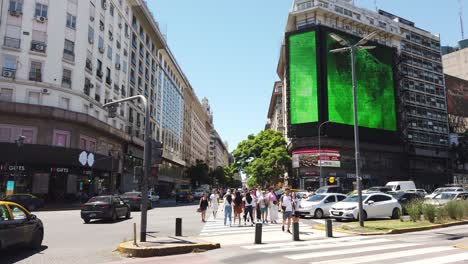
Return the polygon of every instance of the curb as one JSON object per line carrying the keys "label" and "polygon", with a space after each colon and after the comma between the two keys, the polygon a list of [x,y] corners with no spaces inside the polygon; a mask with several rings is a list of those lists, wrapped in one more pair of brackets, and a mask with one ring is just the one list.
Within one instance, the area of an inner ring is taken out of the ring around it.
{"label": "curb", "polygon": [[[363,233],[351,231],[340,229],[334,229],[332,230],[341,233],[364,236],[382,235],[397,234],[401,234],[413,232],[432,230],[435,229],[448,227],[468,224],[468,220],[463,220],[465,221],[460,221],[452,223],[440,224],[436,224],[428,226],[422,227],[405,228],[399,229],[394,229],[384,232],[375,232]],[[321,230],[325,230],[325,226],[317,225],[312,227],[314,229]]]}
{"label": "curb", "polygon": [[130,248],[126,242],[120,244],[117,250],[121,253],[124,254],[130,255],[131,257],[142,258],[152,257],[174,255],[190,253],[196,250],[211,250],[220,248],[220,243],[206,243],[200,244],[186,245],[167,247],[148,247],[136,248],[132,245]]}
{"label": "curb", "polygon": [[453,246],[456,248],[461,249],[468,250],[468,245],[462,244],[464,243],[460,243]]}

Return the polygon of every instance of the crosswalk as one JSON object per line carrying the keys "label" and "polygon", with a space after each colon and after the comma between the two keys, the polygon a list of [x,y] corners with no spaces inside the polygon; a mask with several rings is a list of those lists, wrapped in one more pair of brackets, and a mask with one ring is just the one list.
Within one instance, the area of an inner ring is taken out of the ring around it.
{"label": "crosswalk", "polygon": [[422,243],[403,242],[385,237],[367,237],[354,236],[348,237],[319,240],[272,243],[256,245],[242,246],[241,248],[266,254],[270,254],[276,257],[282,257],[289,260],[288,263],[293,263],[297,261],[301,263],[326,264],[336,263],[357,264],[382,262],[400,264],[420,264],[435,263],[439,264],[460,263],[468,263],[468,252],[449,246],[433,245]]}

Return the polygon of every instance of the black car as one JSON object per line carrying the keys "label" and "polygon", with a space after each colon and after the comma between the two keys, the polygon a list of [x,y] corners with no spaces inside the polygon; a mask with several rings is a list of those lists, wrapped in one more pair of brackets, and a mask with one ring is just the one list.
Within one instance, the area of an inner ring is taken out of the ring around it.
{"label": "black car", "polygon": [[18,204],[10,202],[0,202],[0,250],[14,246],[26,246],[33,249],[38,249],[41,247],[44,234],[44,229],[42,221],[25,209],[25,208]]}
{"label": "black car", "polygon": [[124,217],[129,220],[131,213],[130,206],[117,196],[97,196],[92,198],[86,203],[81,207],[81,217],[85,223],[89,223],[91,219],[107,219],[111,220],[115,222],[119,217]]}
{"label": "black car", "polygon": [[36,209],[41,208],[44,206],[44,201],[41,199],[31,194],[15,194],[8,196],[5,200],[19,204],[27,209],[27,210],[32,211]]}
{"label": "black car", "polygon": [[403,210],[403,214],[406,214],[406,205],[411,202],[416,200],[420,200],[423,199],[419,194],[412,192],[398,192],[391,195],[401,204]]}
{"label": "black car", "polygon": [[[131,210],[141,210],[142,198],[142,193],[140,192],[127,192],[122,195],[121,194],[121,199],[130,206]],[[150,209],[152,208],[152,204],[149,198],[147,208]]]}
{"label": "black car", "polygon": [[183,202],[188,202],[190,203],[194,201],[194,197],[193,196],[190,192],[184,191],[180,192],[179,191],[176,195],[176,203]]}

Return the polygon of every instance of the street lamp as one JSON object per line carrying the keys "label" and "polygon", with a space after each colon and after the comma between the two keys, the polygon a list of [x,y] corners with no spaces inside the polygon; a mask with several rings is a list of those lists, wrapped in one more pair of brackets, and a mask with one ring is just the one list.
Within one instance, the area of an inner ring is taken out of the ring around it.
{"label": "street lamp", "polygon": [[322,123],[321,123],[318,128],[318,144],[319,150],[318,157],[319,171],[319,175],[320,185],[321,187],[325,185],[324,182],[324,180],[322,178],[322,167],[320,159],[321,153],[321,129],[322,125],[327,124],[325,123],[329,123],[332,121],[326,121]]}
{"label": "street lamp", "polygon": [[21,135],[15,140],[15,144],[16,142],[18,148],[17,149],[17,154],[15,166],[15,168],[14,181],[16,186],[16,182],[18,179],[19,168],[18,165],[18,161],[20,153],[20,148],[24,145],[24,141],[26,138],[25,136]]}
{"label": "street lamp", "polygon": [[142,181],[142,185],[141,189],[142,195],[141,218],[140,235],[140,242],[146,242],[147,216],[148,192],[148,179],[151,167],[151,137],[150,106],[147,101],[146,97],[142,95],[137,95],[107,103],[103,105],[103,108],[109,108],[110,117],[115,117],[116,109],[119,104],[127,101],[131,101],[140,99],[144,106],[145,112],[145,129],[144,138],[145,142],[144,149],[144,171]]}
{"label": "street lamp", "polygon": [[358,120],[357,97],[356,76],[355,61],[356,51],[363,50],[367,50],[374,49],[376,46],[364,46],[366,43],[378,34],[378,32],[374,31],[356,43],[357,44],[352,45],[346,40],[339,36],[333,33],[330,34],[330,37],[339,42],[344,47],[336,49],[329,51],[332,53],[341,53],[350,52],[351,58],[352,80],[353,101],[354,115],[354,126],[355,148],[356,175],[356,179],[358,194],[359,216],[359,223],[362,228],[364,226],[362,196],[362,190],[360,174],[360,164],[359,141]]}

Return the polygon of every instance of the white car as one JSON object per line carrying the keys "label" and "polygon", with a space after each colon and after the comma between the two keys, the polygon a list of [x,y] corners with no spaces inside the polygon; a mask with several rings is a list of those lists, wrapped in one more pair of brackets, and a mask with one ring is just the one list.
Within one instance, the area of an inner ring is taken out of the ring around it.
{"label": "white car", "polygon": [[442,192],[438,194],[433,198],[427,200],[426,199],[424,203],[439,206],[443,206],[449,202],[453,200],[467,200],[468,198],[468,192]]}
{"label": "white car", "polygon": [[312,216],[319,219],[324,217],[329,216],[329,211],[332,205],[347,198],[345,195],[336,193],[324,193],[322,194],[318,194],[301,200],[300,206],[298,212],[300,216]]}
{"label": "white car", "polygon": [[[385,218],[389,217],[393,219],[398,219],[401,213],[402,208],[398,201],[393,197],[389,195],[382,193],[371,193],[362,195],[363,205],[363,219],[374,218]],[[353,195],[348,197],[344,200],[333,205],[330,211],[330,216],[338,220],[346,219],[357,220],[359,212],[358,205],[358,195]]]}
{"label": "white car", "polygon": [[433,191],[434,192],[425,196],[425,199],[432,199],[439,194],[443,192],[464,192],[464,189],[460,187],[444,187],[440,188],[437,188],[437,189]]}
{"label": "white car", "polygon": [[159,202],[160,196],[158,195],[153,191],[148,191],[148,198],[151,202],[152,204],[157,203]]}
{"label": "white car", "polygon": [[419,195],[424,198],[424,197],[429,194],[425,191],[427,190],[421,189],[410,189],[405,192],[408,192],[415,193]]}

